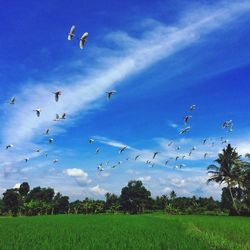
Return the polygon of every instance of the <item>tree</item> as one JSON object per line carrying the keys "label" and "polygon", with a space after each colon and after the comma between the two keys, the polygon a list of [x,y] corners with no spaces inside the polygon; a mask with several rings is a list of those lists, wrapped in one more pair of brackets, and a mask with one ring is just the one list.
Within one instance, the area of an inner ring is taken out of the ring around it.
{"label": "tree", "polygon": [[16,216],[18,212],[19,206],[21,202],[21,198],[19,194],[16,190],[12,189],[8,189],[4,194],[3,192],[3,202],[4,210],[11,213],[12,215]]}
{"label": "tree", "polygon": [[226,149],[223,149],[222,153],[219,154],[218,157],[215,161],[219,166],[213,164],[208,166],[207,170],[210,175],[209,180],[208,178],[208,183],[213,181],[219,183],[219,184],[226,183],[227,187],[228,188],[235,212],[238,214],[238,210],[236,204],[235,199],[232,193],[232,188],[235,184],[239,182],[239,177],[237,173],[238,173],[241,165],[240,155],[237,153],[235,148],[232,148],[230,144],[228,144]]}
{"label": "tree", "polygon": [[28,183],[26,182],[24,182],[20,185],[19,192],[22,197],[26,197],[29,191],[30,191],[30,187]]}
{"label": "tree", "polygon": [[62,213],[67,213],[69,208],[69,197],[67,196],[63,196],[58,192],[55,196],[53,200],[54,208],[55,213],[64,214]]}
{"label": "tree", "polygon": [[130,181],[126,187],[122,188],[120,199],[122,208],[125,211],[134,214],[136,214],[144,211],[145,208],[150,199],[151,193],[144,187],[142,182],[140,181],[132,180],[134,181]]}
{"label": "tree", "polygon": [[119,198],[117,195],[109,193],[106,193],[105,196],[106,199],[105,204],[105,208],[106,210],[114,212],[114,211],[118,211],[120,209]]}

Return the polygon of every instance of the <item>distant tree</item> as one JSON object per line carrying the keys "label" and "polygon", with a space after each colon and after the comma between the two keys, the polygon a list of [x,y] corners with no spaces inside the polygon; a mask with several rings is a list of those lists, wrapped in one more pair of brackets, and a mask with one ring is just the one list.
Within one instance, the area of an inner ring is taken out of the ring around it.
{"label": "distant tree", "polygon": [[170,200],[172,201],[176,199],[177,195],[173,189],[170,193]]}
{"label": "distant tree", "polygon": [[54,211],[55,213],[64,214],[68,212],[69,206],[69,197],[67,196],[63,196],[58,192],[55,196],[53,200],[54,207]]}
{"label": "distant tree", "polygon": [[26,197],[29,191],[30,191],[30,187],[28,183],[26,182],[24,182],[20,185],[19,192],[22,197]]}
{"label": "distant tree", "polygon": [[120,199],[122,208],[125,212],[128,212],[134,214],[143,212],[149,201],[151,195],[150,191],[149,191],[144,187],[142,182],[134,180],[135,181],[130,181],[126,187],[122,188]]}
{"label": "distant tree", "polygon": [[6,212],[10,212],[12,215],[16,216],[18,212],[20,203],[21,203],[21,199],[20,195],[16,190],[12,189],[8,189],[9,190],[5,190],[7,191],[3,193],[3,203],[4,209]]}
{"label": "distant tree", "polygon": [[112,212],[118,211],[120,209],[119,198],[117,195],[109,193],[106,193],[105,196],[106,199],[105,204],[105,209]]}
{"label": "distant tree", "polygon": [[232,213],[238,213],[237,204],[236,206],[235,198],[233,195],[232,190],[233,186],[238,182],[238,176],[236,176],[236,168],[238,173],[241,163],[240,156],[236,151],[236,149],[232,148],[230,144],[228,144],[226,148],[218,155],[218,158],[214,161],[220,166],[214,165],[209,165],[207,169],[210,176],[208,180],[208,183],[213,181],[221,184],[222,183],[226,183],[229,191],[233,206],[234,212]]}

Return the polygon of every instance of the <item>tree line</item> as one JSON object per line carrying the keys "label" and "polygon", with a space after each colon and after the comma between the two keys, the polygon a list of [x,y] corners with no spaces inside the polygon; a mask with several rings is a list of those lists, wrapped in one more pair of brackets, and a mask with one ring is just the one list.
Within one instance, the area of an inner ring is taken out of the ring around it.
{"label": "tree line", "polygon": [[[207,198],[192,196],[194,197],[178,197],[174,190],[170,192],[169,196],[165,194],[161,196],[152,197],[150,191],[146,189],[142,182],[138,180],[132,180],[128,182],[127,186],[123,187],[120,195],[110,193],[106,193],[105,200],[95,200],[88,198],[71,202],[69,201],[69,197],[55,192],[53,188],[47,188],[35,187],[32,190],[27,182],[23,182],[19,188],[15,188],[7,189],[0,200],[0,215],[11,215],[15,216],[20,215],[32,216],[36,215],[61,214],[87,214],[110,213],[121,213],[119,212],[134,214],[157,211],[164,211],[170,214],[213,214],[228,213],[231,215],[250,215],[250,165],[249,161],[243,161],[234,148],[229,145],[219,155],[215,165],[208,166],[209,182],[213,181],[226,184],[222,190],[221,201],[216,201],[211,197]],[[246,156],[250,159],[250,155]]]}

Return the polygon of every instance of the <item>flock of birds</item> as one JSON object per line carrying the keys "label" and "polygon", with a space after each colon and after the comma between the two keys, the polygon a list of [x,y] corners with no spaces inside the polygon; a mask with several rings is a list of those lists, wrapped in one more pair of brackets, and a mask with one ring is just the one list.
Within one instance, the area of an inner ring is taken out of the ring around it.
{"label": "flock of birds", "polygon": [[[179,132],[180,136],[186,133],[192,128],[189,124],[190,119],[192,118],[191,114],[196,110],[196,105],[191,105],[189,108],[189,114],[185,116],[183,120],[184,126]],[[146,165],[152,167],[155,165],[155,161],[160,152],[157,151],[152,154],[152,159],[143,159],[143,156],[140,154],[135,155],[132,160],[136,161],[140,158],[140,161],[144,161]],[[188,154],[182,155],[176,155],[176,157],[170,157],[169,159],[165,160],[164,165],[166,166],[172,161],[176,161],[183,160],[188,157],[191,157],[192,153],[197,149],[194,145],[190,150]],[[110,166],[111,168],[115,168],[123,163],[119,160],[116,164],[110,165],[108,160],[107,162],[99,164],[97,168],[99,171],[103,171]],[[233,120],[227,120],[222,123],[221,127],[229,132],[233,132]],[[80,38],[78,36],[80,49],[83,49],[88,37],[88,32],[85,32]],[[75,33],[75,26],[73,25],[70,30],[68,34],[68,40],[70,41],[74,38],[76,38]],[[54,96],[55,102],[58,102],[63,91],[58,90],[52,93]],[[59,121],[67,119],[67,114],[63,113],[62,115],[56,114],[54,121]],[[106,91],[106,96],[109,101],[116,92],[115,90],[109,90],[111,91]],[[33,110],[38,119],[41,116],[42,110],[41,108],[37,108]],[[123,154],[129,147],[125,145],[119,148],[118,154]],[[12,97],[8,102],[11,106],[16,104],[16,97]],[[45,137],[50,135],[50,129],[46,128],[44,132]],[[210,140],[209,138],[205,138],[202,142],[203,145],[208,144]],[[87,140],[89,144],[94,144],[96,139],[91,138]],[[6,145],[6,150],[9,150],[15,146],[12,144]],[[229,142],[221,136],[220,140],[222,144]],[[99,154],[101,152],[101,148],[97,146],[95,154]],[[174,164],[177,165],[173,168],[180,168],[185,167],[185,164],[180,164],[178,165]],[[48,144],[52,144],[55,140],[52,138],[48,138]],[[37,153],[43,152],[39,147],[33,151]],[[168,143],[168,147],[172,147],[175,142],[171,141]],[[180,150],[180,145],[174,148],[178,153]],[[203,157],[205,158],[208,156],[208,152],[205,152]],[[30,159],[27,157],[23,160],[27,163]],[[54,159],[53,162],[54,164],[58,163],[58,159]],[[45,153],[45,157],[48,158],[48,153]],[[211,142],[211,146],[213,147],[215,143]],[[126,161],[131,160],[127,156]]]}

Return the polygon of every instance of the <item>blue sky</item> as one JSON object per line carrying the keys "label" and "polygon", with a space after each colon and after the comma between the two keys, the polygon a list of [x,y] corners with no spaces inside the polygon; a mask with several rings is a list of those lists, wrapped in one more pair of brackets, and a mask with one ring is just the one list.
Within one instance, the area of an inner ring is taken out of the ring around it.
{"label": "blue sky", "polygon": [[[250,151],[249,108],[250,36],[250,1],[158,1],[150,3],[146,1],[107,2],[97,1],[85,2],[75,0],[71,1],[44,1],[39,4],[29,1],[13,1],[4,3],[0,11],[3,38],[0,42],[0,98],[1,144],[0,165],[0,191],[27,180],[33,186],[50,186],[74,199],[87,197],[102,198],[107,191],[119,194],[121,188],[131,179],[141,179],[154,195],[168,193],[172,189],[176,190],[177,194],[190,196],[195,195],[220,197],[220,188],[216,184],[206,185],[206,167],[212,162],[223,146],[219,138],[223,135],[243,155]],[[86,30],[90,35],[83,50],[79,49],[77,40],[67,41],[67,34],[72,24],[76,25],[76,34],[80,37]],[[178,131],[184,127],[183,117],[189,113],[189,106],[196,103],[197,109],[192,112],[190,122],[191,130],[180,136]],[[231,119],[234,124],[233,132],[229,133],[221,128],[221,122]],[[155,165],[151,168],[145,164],[145,160],[152,160],[152,156],[155,151],[161,152],[154,161]],[[61,114],[67,112],[67,120],[58,122],[53,121],[56,113]],[[54,102],[52,91],[61,90],[62,94],[58,103]],[[185,155],[185,160],[171,160],[167,167],[163,165],[167,159]],[[109,102],[105,92],[113,89],[117,91]],[[102,173],[97,170],[97,165],[110,161]],[[117,153],[121,145],[127,145],[128,149],[122,154]],[[7,102],[12,96],[16,96],[16,104],[10,106]],[[37,108],[42,108],[41,117],[37,118],[33,111]],[[197,148],[190,158],[186,156],[193,146]],[[50,137],[43,136],[45,128],[50,128]],[[89,137],[96,139],[92,145],[88,144]],[[173,167],[181,164],[186,164],[181,170]],[[9,144],[15,145],[9,151],[4,148]],[[204,138],[209,138],[207,145],[201,144]],[[49,137],[54,139],[53,145],[48,145]],[[110,168],[119,161],[123,163],[115,168]],[[133,157],[138,154],[142,155],[136,162]],[[41,153],[34,153],[36,148],[41,148]],[[99,154],[94,153],[98,146],[101,150]],[[60,161],[56,164],[52,164],[55,159]],[[172,146],[168,146],[169,141],[173,141]],[[48,159],[43,155],[48,152]],[[208,152],[207,158],[202,157]],[[27,156],[29,161],[25,163]]]}

